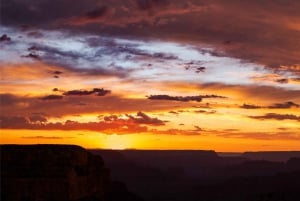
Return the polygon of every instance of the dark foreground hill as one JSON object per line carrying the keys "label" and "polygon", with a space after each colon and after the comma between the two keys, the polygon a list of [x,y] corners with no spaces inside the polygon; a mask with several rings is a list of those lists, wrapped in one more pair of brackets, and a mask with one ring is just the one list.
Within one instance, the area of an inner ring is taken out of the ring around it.
{"label": "dark foreground hill", "polygon": [[129,192],[125,184],[120,182],[112,182],[110,178],[110,172],[106,167],[101,157],[93,154],[78,146],[68,145],[1,145],[0,155],[1,161],[1,201],[106,201],[112,201],[123,200],[138,201],[142,200],[137,196]]}
{"label": "dark foreground hill", "polygon": [[[136,150],[91,150],[92,153],[101,155],[106,162],[107,166],[112,170],[112,178],[126,182],[130,189],[142,196],[145,200],[150,201],[222,201],[230,200],[233,201],[242,201],[246,200],[257,201],[295,201],[300,200],[300,193],[298,193],[300,184],[300,158],[293,157],[288,160],[278,161],[254,160],[249,159],[235,155],[228,157],[222,157],[212,151],[174,151]],[[288,155],[288,153],[279,152],[283,155]]]}
{"label": "dark foreground hill", "polygon": [[[236,155],[228,157],[222,157],[213,151],[152,151],[126,150],[122,151],[110,150],[86,150],[78,146],[68,145],[2,145],[0,150],[1,156],[1,201],[130,201],[139,201],[143,200],[150,201],[296,201],[300,200],[299,188],[300,184],[300,157],[294,157],[287,160],[278,161],[254,160]],[[279,152],[286,157],[286,153]]]}

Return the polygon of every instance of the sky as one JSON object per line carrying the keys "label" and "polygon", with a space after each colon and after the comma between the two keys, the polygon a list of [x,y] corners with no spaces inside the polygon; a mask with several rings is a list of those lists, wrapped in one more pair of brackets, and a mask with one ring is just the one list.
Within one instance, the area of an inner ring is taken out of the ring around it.
{"label": "sky", "polygon": [[0,49],[0,144],[75,144],[88,148],[123,149],[180,149],[228,151],[233,152],[273,150],[300,150],[300,1],[286,0],[245,1],[233,0],[228,1],[220,0],[76,0],[1,0]]}

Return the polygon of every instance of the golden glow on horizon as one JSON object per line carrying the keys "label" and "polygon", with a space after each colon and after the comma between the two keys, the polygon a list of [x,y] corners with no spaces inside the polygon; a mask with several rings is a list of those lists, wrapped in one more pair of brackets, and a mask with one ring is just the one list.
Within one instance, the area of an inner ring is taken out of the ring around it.
{"label": "golden glow on horizon", "polygon": [[[220,152],[240,152],[254,150],[260,151],[273,150],[300,150],[300,146],[298,140],[282,140],[284,139],[276,140],[254,139],[228,138],[220,137],[213,135],[189,136],[172,135],[142,134],[116,135],[118,134],[103,134],[95,132],[79,131],[54,131],[12,130],[0,130],[1,134],[0,140],[1,144],[75,144],[86,148],[119,149],[140,149],[183,150],[187,149],[190,150],[214,150]],[[64,136],[64,138],[59,139],[60,136]]]}

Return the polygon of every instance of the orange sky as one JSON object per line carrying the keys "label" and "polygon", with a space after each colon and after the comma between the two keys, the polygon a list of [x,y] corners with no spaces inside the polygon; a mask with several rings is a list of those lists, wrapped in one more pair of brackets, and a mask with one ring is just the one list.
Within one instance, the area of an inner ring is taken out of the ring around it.
{"label": "orange sky", "polygon": [[[299,3],[292,2],[283,6],[267,1],[265,5],[255,1],[244,3],[238,2],[225,4],[220,1],[187,2],[181,1],[130,1],[122,2],[107,0],[104,6],[100,3],[94,4],[94,0],[85,1],[81,0],[66,13],[68,1],[58,10],[55,16],[47,11],[45,5],[30,1],[25,4],[5,0],[6,13],[3,18],[3,24],[0,28],[0,47],[3,52],[0,56],[1,83],[0,92],[0,123],[1,128],[0,144],[34,144],[38,143],[63,144],[77,144],[87,148],[138,149],[200,149],[221,151],[300,150],[300,51],[296,47],[300,46],[299,15],[295,8],[300,7]],[[21,18],[16,18],[12,13],[22,7]]]}

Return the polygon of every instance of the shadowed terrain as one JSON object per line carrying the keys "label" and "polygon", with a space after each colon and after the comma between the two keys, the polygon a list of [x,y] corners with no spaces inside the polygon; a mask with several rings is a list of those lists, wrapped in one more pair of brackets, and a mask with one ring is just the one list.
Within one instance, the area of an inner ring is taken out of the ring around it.
{"label": "shadowed terrain", "polygon": [[[213,201],[295,201],[300,199],[299,191],[300,181],[300,152],[271,152],[265,153],[257,152],[253,153],[229,154],[223,153],[219,154],[213,151],[143,150],[86,150],[76,145],[1,145],[1,200],[6,201],[114,201],[121,200],[140,201],[144,200],[149,201],[192,201],[196,200]],[[260,160],[262,156],[266,160]]]}
{"label": "shadowed terrain", "polygon": [[[299,200],[298,189],[300,185],[300,152],[269,152],[265,154],[262,152],[255,152],[251,153],[248,159],[248,153],[233,153],[229,154],[223,153],[219,154],[213,151],[184,151],[130,150],[91,150],[92,153],[101,155],[112,172],[111,177],[117,180],[126,181],[130,189],[142,196],[146,200],[176,200],[181,201],[191,200],[224,201],[228,200],[275,201],[279,200],[292,201]],[[260,159],[263,156],[265,160]]]}

